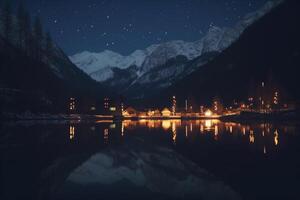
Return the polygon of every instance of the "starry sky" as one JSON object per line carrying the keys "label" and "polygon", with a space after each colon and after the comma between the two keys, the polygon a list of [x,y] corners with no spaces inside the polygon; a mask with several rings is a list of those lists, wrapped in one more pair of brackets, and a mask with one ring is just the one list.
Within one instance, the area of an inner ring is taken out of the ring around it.
{"label": "starry sky", "polygon": [[[50,32],[54,41],[60,45],[65,52],[69,55],[87,50],[94,52],[99,52],[107,49],[118,52],[124,55],[128,55],[137,49],[144,49],[150,45],[172,40],[177,40],[194,41],[200,39],[207,31],[210,25],[214,25],[222,27],[227,26],[232,26],[239,21],[239,19],[248,13],[256,10],[268,1],[266,0],[22,0],[30,13],[33,17],[39,15],[43,21],[44,29]],[[18,4],[18,0],[14,0],[14,4]]]}

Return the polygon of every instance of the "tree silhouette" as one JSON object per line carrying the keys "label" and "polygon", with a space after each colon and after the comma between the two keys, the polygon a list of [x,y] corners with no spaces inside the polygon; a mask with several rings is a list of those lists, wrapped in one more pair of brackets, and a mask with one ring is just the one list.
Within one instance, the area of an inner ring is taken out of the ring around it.
{"label": "tree silhouette", "polygon": [[11,4],[10,0],[5,0],[4,3],[2,10],[1,18],[1,22],[2,22],[4,38],[11,42],[12,32],[12,13]]}
{"label": "tree silhouette", "polygon": [[39,60],[41,59],[41,53],[43,38],[43,30],[41,22],[39,17],[38,15],[35,19],[33,29],[33,34],[35,47],[34,49],[36,58]]}
{"label": "tree silhouette", "polygon": [[18,39],[18,43],[21,49],[22,48],[23,48],[25,41],[25,11],[23,3],[21,2],[19,5],[17,13],[17,29]]}
{"label": "tree silhouette", "polygon": [[32,55],[33,48],[32,39],[31,22],[31,18],[28,12],[26,10],[24,13],[24,17],[23,21],[24,25],[24,31],[23,29],[24,35],[24,49],[27,54],[28,55]]}
{"label": "tree silhouette", "polygon": [[52,54],[53,47],[53,43],[52,38],[49,32],[47,32],[46,35],[46,41],[45,50],[48,56]]}

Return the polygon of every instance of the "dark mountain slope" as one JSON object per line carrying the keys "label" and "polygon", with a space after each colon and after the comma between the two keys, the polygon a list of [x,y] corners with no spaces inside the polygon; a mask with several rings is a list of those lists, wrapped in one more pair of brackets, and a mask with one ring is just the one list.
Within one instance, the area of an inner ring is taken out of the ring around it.
{"label": "dark mountain slope", "polygon": [[29,110],[35,112],[65,112],[67,108],[68,97],[76,97],[79,99],[96,99],[97,97],[102,98],[100,91],[103,91],[101,86],[89,77],[70,62],[67,56],[56,46],[51,55],[46,55],[43,51],[43,61],[40,61],[34,57],[28,56],[20,49],[16,47],[2,38],[0,38],[0,107],[1,111],[12,112],[23,112]]}
{"label": "dark mountain slope", "polygon": [[156,102],[162,103],[161,99],[168,100],[172,95],[176,95],[178,99],[182,102],[184,98],[190,97],[200,103],[209,103],[214,96],[218,96],[226,102],[232,102],[233,99],[245,99],[249,94],[249,86],[251,82],[258,83],[265,80],[270,76],[285,89],[291,99],[300,99],[300,91],[299,87],[300,83],[299,71],[300,63],[300,29],[298,20],[300,19],[300,2],[295,0],[289,0],[284,2],[268,14],[246,29],[238,41],[233,44],[214,60],[203,66],[189,76],[174,84],[163,93]]}

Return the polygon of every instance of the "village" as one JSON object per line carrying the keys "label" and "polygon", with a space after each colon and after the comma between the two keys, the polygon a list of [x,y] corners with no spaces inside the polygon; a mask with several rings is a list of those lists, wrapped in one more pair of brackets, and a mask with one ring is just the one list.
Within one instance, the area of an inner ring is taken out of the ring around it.
{"label": "village", "polygon": [[[184,107],[178,107],[176,96],[172,96],[169,101],[169,106],[161,109],[155,108],[149,108],[138,110],[131,106],[125,106],[123,102],[115,103],[109,98],[104,98],[103,102],[103,110],[101,114],[95,113],[97,109],[95,106],[91,106],[90,111],[94,113],[96,117],[101,118],[126,119],[214,119],[236,117],[242,116],[253,117],[275,116],[291,112],[297,109],[295,103],[285,101],[279,90],[275,88],[266,88],[266,83],[262,81],[257,93],[252,96],[249,96],[246,101],[234,101],[231,105],[227,106],[223,105],[222,101],[217,97],[213,99],[210,106],[206,106],[202,105],[195,107],[186,99],[184,103]],[[69,103],[69,109],[70,113],[76,112],[76,99],[72,97]]]}

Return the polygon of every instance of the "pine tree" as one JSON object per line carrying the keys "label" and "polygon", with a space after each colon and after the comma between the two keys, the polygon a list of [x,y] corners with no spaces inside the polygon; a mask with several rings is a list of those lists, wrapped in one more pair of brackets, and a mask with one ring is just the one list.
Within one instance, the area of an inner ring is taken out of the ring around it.
{"label": "pine tree", "polygon": [[33,48],[32,39],[31,22],[31,18],[28,12],[26,10],[24,13],[24,17],[23,21],[24,25],[24,49],[27,54],[28,55],[32,55]]}
{"label": "pine tree", "polygon": [[45,50],[48,56],[52,54],[53,46],[53,44],[51,36],[49,32],[47,32],[46,35],[46,41]]}
{"label": "pine tree", "polygon": [[18,43],[21,49],[22,48],[23,48],[25,41],[25,32],[24,34],[25,30],[25,11],[22,1],[19,5],[17,13],[17,17],[18,29],[17,28],[18,36]]}
{"label": "pine tree", "polygon": [[12,13],[11,4],[10,0],[6,0],[4,3],[2,11],[1,19],[3,27],[4,38],[5,38],[10,42],[11,42],[12,32]]}
{"label": "pine tree", "polygon": [[39,17],[38,15],[35,19],[34,23],[33,32],[35,47],[35,52],[37,59],[40,59],[41,55],[42,44],[43,40],[43,30],[41,22]]}

